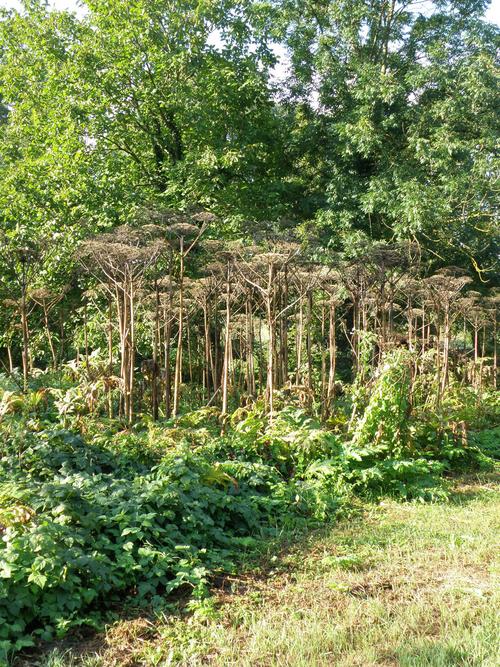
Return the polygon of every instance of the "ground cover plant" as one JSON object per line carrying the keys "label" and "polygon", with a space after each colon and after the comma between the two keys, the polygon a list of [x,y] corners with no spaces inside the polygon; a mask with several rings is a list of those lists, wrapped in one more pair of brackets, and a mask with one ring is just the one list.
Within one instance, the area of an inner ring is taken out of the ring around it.
{"label": "ground cover plant", "polygon": [[[494,428],[471,434],[465,442],[450,429],[429,439],[432,425],[421,423],[421,414],[409,415],[404,399],[395,390],[387,397],[385,386],[410,368],[408,356],[399,352],[389,356],[374,377],[370,402],[349,433],[330,428],[299,406],[279,404],[287,399],[277,394],[278,413],[270,421],[264,400],[232,413],[229,425],[218,408],[203,408],[162,424],[146,418],[125,429],[117,420],[102,420],[57,412],[57,398],[37,399],[38,389],[24,395],[5,390],[1,402],[7,406],[0,427],[2,436],[0,484],[2,534],[0,600],[3,659],[41,640],[48,641],[82,625],[100,627],[112,610],[128,599],[135,605],[162,610],[174,590],[190,591],[196,601],[207,597],[212,581],[222,573],[237,573],[239,564],[257,559],[264,545],[286,534],[289,538],[348,514],[356,499],[372,500],[386,496],[426,501],[447,499],[449,484],[442,475],[456,471],[490,469],[495,466],[490,441]],[[496,407],[486,395],[484,410],[492,420]],[[370,433],[370,429],[379,429],[378,409],[384,420],[384,433]],[[402,382],[400,391],[409,396],[409,381]]]}

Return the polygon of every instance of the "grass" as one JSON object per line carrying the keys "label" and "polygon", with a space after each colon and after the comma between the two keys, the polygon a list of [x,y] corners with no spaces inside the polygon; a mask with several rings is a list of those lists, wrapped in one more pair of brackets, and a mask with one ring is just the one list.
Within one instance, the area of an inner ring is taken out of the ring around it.
{"label": "grass", "polygon": [[498,557],[498,523],[500,515],[500,497],[497,474],[461,478],[450,504],[403,503],[388,501],[366,507],[362,514],[309,538],[286,552],[270,555],[266,566],[241,576],[222,579],[210,598],[190,603],[187,609],[152,619],[143,617],[118,622],[104,634],[67,649],[57,648],[43,658],[17,663],[49,667],[115,667],[184,665],[257,666],[346,666],[399,665],[405,667],[442,667],[455,665],[493,667],[500,664],[498,633],[499,622]]}

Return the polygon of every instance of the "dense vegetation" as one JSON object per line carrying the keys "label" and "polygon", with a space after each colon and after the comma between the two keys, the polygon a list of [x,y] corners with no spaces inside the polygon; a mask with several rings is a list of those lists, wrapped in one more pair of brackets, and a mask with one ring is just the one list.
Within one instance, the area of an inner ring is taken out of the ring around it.
{"label": "dense vegetation", "polygon": [[190,589],[202,599],[216,573],[234,571],[242,560],[255,557],[264,543],[297,533],[348,511],[360,499],[444,500],[452,473],[492,467],[499,454],[498,341],[498,163],[497,28],[482,19],[486,3],[476,0],[421,2],[376,0],[313,2],[165,2],[161,0],[88,0],[84,13],[56,12],[33,0],[0,16],[0,646],[6,659],[19,649],[82,624],[97,625],[126,598],[159,609],[175,589]]}

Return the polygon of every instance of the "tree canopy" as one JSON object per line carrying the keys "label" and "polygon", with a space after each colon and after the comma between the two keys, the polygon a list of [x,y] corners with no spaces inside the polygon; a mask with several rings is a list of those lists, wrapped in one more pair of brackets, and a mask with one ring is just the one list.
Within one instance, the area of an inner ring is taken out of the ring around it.
{"label": "tree canopy", "polygon": [[[8,234],[52,235],[61,250],[99,229],[127,222],[137,206],[154,204],[181,209],[192,204],[211,209],[222,219],[217,233],[244,235],[258,221],[290,220],[288,224],[318,231],[326,245],[340,249],[360,235],[376,240],[412,239],[433,250],[437,263],[457,263],[472,269],[481,282],[494,279],[498,250],[497,221],[498,127],[497,76],[498,28],[482,19],[486,3],[473,0],[425,3],[395,0],[239,2],[167,2],[163,0],[89,1],[84,16],[48,9],[43,1],[28,1],[21,12],[4,11],[0,22],[1,142],[0,204],[2,227]],[[285,61],[276,70],[277,50],[286,53]]]}

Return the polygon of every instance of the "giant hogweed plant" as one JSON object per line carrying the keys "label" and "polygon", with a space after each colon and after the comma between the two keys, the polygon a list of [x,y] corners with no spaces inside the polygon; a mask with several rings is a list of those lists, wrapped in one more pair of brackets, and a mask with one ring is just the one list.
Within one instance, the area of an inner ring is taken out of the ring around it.
{"label": "giant hogweed plant", "polygon": [[374,347],[377,341],[377,337],[375,333],[368,331],[360,331],[358,334],[359,340],[358,365],[357,372],[350,390],[352,403],[352,413],[350,421],[350,429],[356,422],[356,417],[362,415],[367,404],[369,395],[370,379],[373,372],[373,367],[372,362]]}

